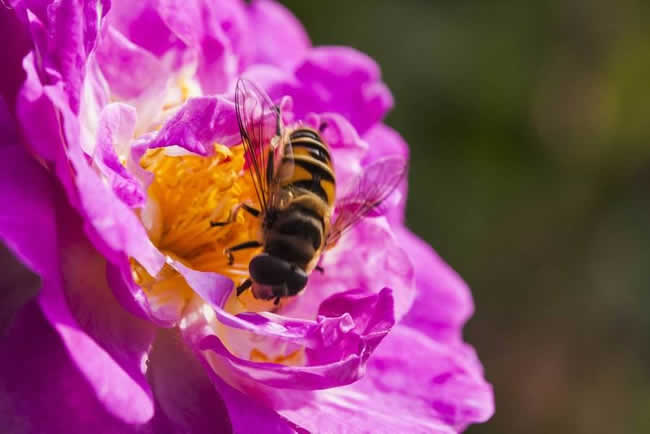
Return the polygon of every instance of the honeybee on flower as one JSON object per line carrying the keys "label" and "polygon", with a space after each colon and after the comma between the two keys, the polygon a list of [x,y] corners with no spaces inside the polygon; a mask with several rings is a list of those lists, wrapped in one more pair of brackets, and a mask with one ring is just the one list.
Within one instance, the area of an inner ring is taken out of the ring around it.
{"label": "honeybee on flower", "polygon": [[[237,295],[251,287],[255,298],[273,300],[277,306],[281,298],[295,296],[305,288],[310,273],[315,269],[323,270],[317,265],[322,253],[335,245],[343,233],[364,217],[378,210],[382,203],[399,185],[406,173],[407,162],[399,157],[383,158],[369,165],[341,198],[336,199],[336,178],[330,150],[320,134],[328,125],[321,123],[318,130],[300,125],[285,131],[282,124],[280,110],[260,88],[246,79],[240,79],[237,84],[235,98],[237,118],[258,203],[258,209],[245,203],[238,204],[225,222],[211,222],[211,226],[223,226],[231,223],[241,209],[260,219],[259,240],[248,240],[226,249],[230,265],[234,262],[233,253],[240,250],[262,248],[262,253],[251,260],[249,268],[250,274],[237,288]],[[274,133],[269,132],[269,126],[276,129]]]}

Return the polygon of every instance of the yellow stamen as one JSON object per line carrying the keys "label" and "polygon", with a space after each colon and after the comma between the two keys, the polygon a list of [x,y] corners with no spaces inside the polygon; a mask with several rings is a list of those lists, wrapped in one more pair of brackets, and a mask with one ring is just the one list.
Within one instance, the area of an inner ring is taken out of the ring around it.
{"label": "yellow stamen", "polygon": [[[165,149],[149,150],[140,161],[142,167],[154,174],[154,179],[149,188],[147,206],[141,211],[140,216],[152,242],[165,254],[195,270],[218,273],[231,278],[235,287],[248,278],[248,263],[261,249],[242,250],[234,253],[234,263],[230,266],[224,249],[247,241],[260,240],[260,220],[243,211],[238,213],[234,221],[229,225],[212,227],[210,221],[226,221],[234,208],[241,203],[256,204],[255,190],[249,174],[244,172],[244,150],[242,145],[230,148],[216,144],[213,156],[205,157],[187,153],[170,155]],[[142,287],[150,302],[164,312],[176,313],[180,316],[195,298],[193,291],[178,272],[166,265],[158,276],[150,276],[136,261],[132,261],[132,270],[135,282]],[[233,314],[244,312],[267,311],[275,307],[272,302],[254,299],[250,290],[237,297],[234,289],[223,309]],[[273,355],[268,355],[257,349],[250,350],[251,360],[288,364],[304,364],[304,350],[300,349],[286,354],[284,349],[278,348]],[[214,323],[215,332],[232,352],[241,344],[242,332]]]}
{"label": "yellow stamen", "polygon": [[260,362],[269,362],[288,365],[298,365],[304,363],[304,350],[300,349],[294,351],[286,355],[281,355],[271,358],[261,351],[255,348],[251,352],[250,357],[249,357],[251,361]]}
{"label": "yellow stamen", "polygon": [[192,154],[168,156],[163,148],[150,151],[141,159],[141,166],[154,174],[155,178],[148,190],[149,199],[157,204],[161,224],[160,235],[152,238],[159,249],[176,257],[195,270],[216,272],[226,275],[239,282],[247,271],[248,262],[257,251],[242,251],[235,255],[235,263],[229,267],[224,249],[242,242],[258,239],[259,221],[244,213],[239,213],[234,223],[220,227],[211,227],[210,221],[225,221],[234,207],[243,202],[252,202],[255,194],[249,177],[241,175],[244,162],[243,147],[239,146],[231,149],[216,144],[214,156],[204,157]]}

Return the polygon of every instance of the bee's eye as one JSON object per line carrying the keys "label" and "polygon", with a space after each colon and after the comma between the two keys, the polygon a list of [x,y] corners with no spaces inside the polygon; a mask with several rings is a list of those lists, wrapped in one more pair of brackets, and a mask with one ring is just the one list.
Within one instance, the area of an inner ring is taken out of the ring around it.
{"label": "bee's eye", "polygon": [[308,276],[305,271],[295,265],[291,267],[291,271],[287,274],[286,285],[290,295],[295,295],[305,288],[307,284],[308,280]]}
{"label": "bee's eye", "polygon": [[254,257],[249,264],[249,271],[254,281],[264,285],[273,286],[286,286],[289,295],[295,295],[301,291],[306,285],[308,280],[308,276],[305,271],[295,265],[291,264],[284,260],[268,254],[263,253]]}
{"label": "bee's eye", "polygon": [[266,254],[261,254],[254,257],[249,264],[249,271],[253,280],[259,283],[272,286],[282,284],[285,280],[286,275],[291,272],[290,265],[285,261],[273,256]]}

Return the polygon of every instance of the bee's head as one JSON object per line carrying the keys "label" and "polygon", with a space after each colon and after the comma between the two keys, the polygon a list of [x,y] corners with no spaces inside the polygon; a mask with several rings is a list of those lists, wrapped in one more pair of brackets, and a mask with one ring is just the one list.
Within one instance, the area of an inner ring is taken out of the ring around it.
{"label": "bee's head", "polygon": [[298,294],[307,285],[308,277],[307,273],[301,268],[280,258],[264,253],[263,253],[254,257],[249,264],[249,273],[254,282],[263,287],[270,288],[269,290],[254,289],[254,297],[269,300],[277,297],[292,296]]}

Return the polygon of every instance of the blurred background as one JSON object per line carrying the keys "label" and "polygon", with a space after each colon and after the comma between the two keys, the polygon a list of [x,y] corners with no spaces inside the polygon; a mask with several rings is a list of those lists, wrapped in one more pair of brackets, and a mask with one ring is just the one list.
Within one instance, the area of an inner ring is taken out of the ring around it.
{"label": "blurred background", "polygon": [[468,429],[469,434],[546,433],[650,433],[650,144],[650,2],[639,0],[585,0],[520,2],[494,1],[338,0],[320,1],[283,1],[303,22],[315,44],[338,44],[356,47],[377,60],[397,103],[386,122],[400,132],[412,147],[408,225],[429,243],[461,274],[472,288],[477,311],[465,329],[465,339],[477,348],[496,393],[496,415],[489,423]]}

